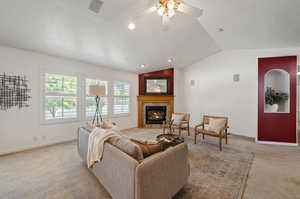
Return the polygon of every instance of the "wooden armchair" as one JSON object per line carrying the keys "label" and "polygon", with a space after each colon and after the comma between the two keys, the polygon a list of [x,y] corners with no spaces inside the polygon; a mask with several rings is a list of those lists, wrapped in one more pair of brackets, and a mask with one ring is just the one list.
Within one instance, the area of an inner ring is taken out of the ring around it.
{"label": "wooden armchair", "polygon": [[[222,150],[222,140],[224,137],[226,145],[228,142],[228,134],[227,129],[229,128],[228,125],[228,118],[226,117],[209,116],[205,115],[203,118],[203,123],[202,123],[199,125],[195,126],[195,132],[194,143],[196,144],[197,135],[201,133],[204,140],[205,135],[213,136],[214,137],[218,137],[219,139],[219,147],[221,152]],[[211,131],[205,129],[205,125],[207,125],[209,124],[209,120],[210,118],[217,119],[224,119],[225,121],[225,125],[223,126],[219,132]]]}
{"label": "wooden armchair", "polygon": [[165,129],[167,128],[169,129],[169,133],[174,133],[176,128],[179,132],[179,136],[181,136],[181,132],[182,130],[186,130],[188,133],[188,137],[190,134],[190,129],[189,125],[190,119],[190,114],[186,113],[173,113],[176,115],[184,115],[184,116],[180,124],[174,124],[172,119],[170,120],[165,121],[163,125],[163,133],[165,133]]}

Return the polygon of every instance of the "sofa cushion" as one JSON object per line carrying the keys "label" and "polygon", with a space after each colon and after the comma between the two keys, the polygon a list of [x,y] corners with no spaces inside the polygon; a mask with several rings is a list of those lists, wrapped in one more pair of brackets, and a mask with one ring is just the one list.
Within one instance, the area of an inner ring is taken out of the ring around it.
{"label": "sofa cushion", "polygon": [[130,138],[123,136],[119,135],[121,136],[117,136],[110,138],[108,142],[117,148],[130,156],[140,162],[141,161],[144,159],[143,153],[140,147],[136,144],[131,141]]}
{"label": "sofa cushion", "polygon": [[163,151],[163,146],[162,144],[157,142],[145,141],[141,140],[131,139],[131,141],[138,145],[141,149],[143,152],[143,154],[144,158],[148,157],[153,154]]}

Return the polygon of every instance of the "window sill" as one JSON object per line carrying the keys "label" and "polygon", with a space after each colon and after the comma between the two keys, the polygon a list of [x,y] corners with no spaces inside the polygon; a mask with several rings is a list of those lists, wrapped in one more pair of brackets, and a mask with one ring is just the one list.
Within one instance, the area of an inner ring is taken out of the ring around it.
{"label": "window sill", "polygon": [[[93,117],[87,117],[83,119],[77,119],[79,118],[73,119],[59,119],[45,120],[41,121],[40,125],[53,125],[66,124],[73,123],[88,122],[93,120]],[[132,116],[128,113],[126,114],[115,114],[111,116],[106,115],[101,117],[104,119],[114,118],[113,119],[119,118],[128,117]]]}
{"label": "window sill", "polygon": [[49,125],[62,124],[71,123],[75,123],[82,122],[77,118],[73,119],[57,119],[47,120],[43,120],[41,123],[41,125]]}
{"label": "window sill", "polygon": [[125,113],[127,114],[115,114],[110,117],[112,118],[119,118],[126,117],[130,117],[130,113]]}
{"label": "window sill", "polygon": [[[93,120],[94,116],[89,116],[91,117],[86,117],[81,121],[86,121],[84,122],[89,121]],[[103,120],[104,119],[108,119],[109,118],[108,115],[102,115]],[[100,118],[99,119],[100,121]]]}

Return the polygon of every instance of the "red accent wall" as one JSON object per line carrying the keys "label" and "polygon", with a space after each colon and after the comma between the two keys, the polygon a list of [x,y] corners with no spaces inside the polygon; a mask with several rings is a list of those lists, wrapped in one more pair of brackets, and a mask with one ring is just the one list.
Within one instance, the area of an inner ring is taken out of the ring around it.
{"label": "red accent wall", "polygon": [[148,73],[139,74],[139,95],[145,95],[145,77],[167,77],[168,79],[168,95],[173,95],[174,93],[174,70],[173,68],[169,68],[164,70],[156,71]]}
{"label": "red accent wall", "polygon": [[[285,142],[292,143],[296,143],[297,140],[296,135],[296,120],[297,98],[297,56],[289,56],[287,57],[258,58],[258,63],[258,140],[261,141]],[[266,73],[273,69],[280,69],[284,70],[289,73],[290,77],[290,113],[264,113],[264,103],[265,99],[264,90],[264,78]]]}

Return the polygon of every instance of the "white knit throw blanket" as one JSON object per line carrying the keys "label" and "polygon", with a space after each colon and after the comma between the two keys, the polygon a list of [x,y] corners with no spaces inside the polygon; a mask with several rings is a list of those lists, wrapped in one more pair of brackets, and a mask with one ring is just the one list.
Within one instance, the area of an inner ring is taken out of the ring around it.
{"label": "white knit throw blanket", "polygon": [[110,138],[118,135],[116,132],[99,128],[96,128],[90,133],[89,138],[88,144],[87,159],[87,164],[88,168],[91,168],[92,167],[94,163],[101,161],[103,154],[105,141],[106,141]]}

